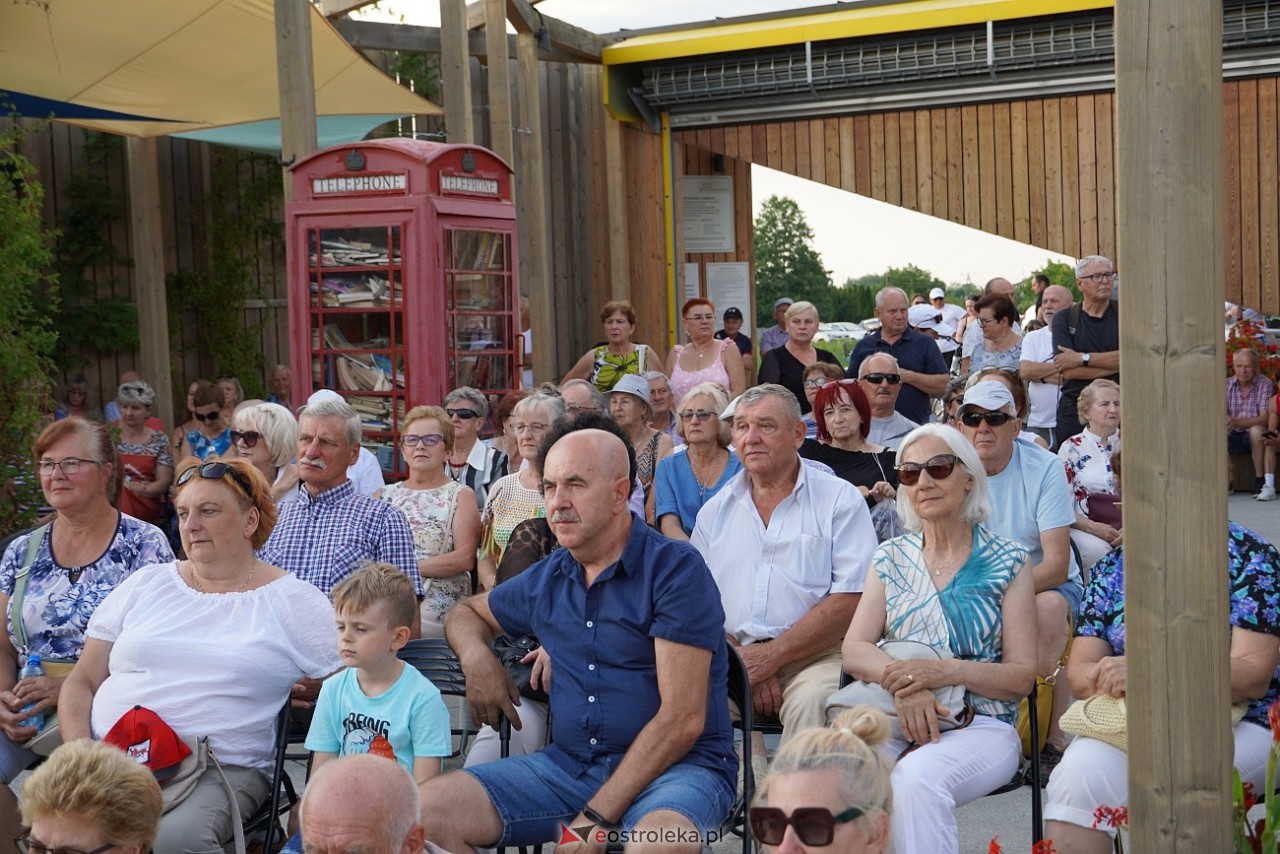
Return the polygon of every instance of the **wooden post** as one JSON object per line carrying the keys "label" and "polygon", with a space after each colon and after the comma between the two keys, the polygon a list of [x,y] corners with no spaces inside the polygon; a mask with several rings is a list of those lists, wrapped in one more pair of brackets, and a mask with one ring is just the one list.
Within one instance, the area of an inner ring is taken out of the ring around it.
{"label": "wooden post", "polygon": [[521,31],[517,36],[517,67],[522,126],[519,139],[519,161],[516,167],[518,218],[520,234],[523,288],[529,299],[533,342],[533,368],[535,382],[555,381],[557,328],[552,290],[545,180],[545,164],[539,67],[536,35]]}
{"label": "wooden post", "polygon": [[466,0],[440,0],[441,26],[441,74],[447,136],[449,143],[475,143],[471,98],[470,61],[468,46],[469,33],[467,25]]}
{"label": "wooden post", "polygon": [[605,178],[608,203],[609,255],[610,260],[611,300],[629,300],[631,296],[629,254],[627,196],[628,183],[622,148],[622,124],[606,114],[604,118],[605,128]]}
{"label": "wooden post", "polygon": [[[285,167],[318,148],[317,138],[314,72],[311,37],[311,4],[306,0],[275,0],[275,15],[280,108],[281,146],[280,160]],[[291,198],[291,183],[286,172],[284,177],[285,199]]]}
{"label": "wooden post", "polygon": [[1222,12],[1220,0],[1126,0],[1116,6],[1119,249],[1123,257],[1121,347],[1126,445],[1139,451],[1125,457],[1124,474],[1130,828],[1134,852],[1231,851],[1231,767],[1233,744],[1228,713],[1228,594],[1226,557],[1224,344],[1220,317],[1224,291]]}
{"label": "wooden post", "polygon": [[174,424],[171,367],[164,261],[164,247],[157,150],[157,140],[128,137],[126,143],[130,237],[135,298],[138,309],[140,344],[139,372],[155,391],[156,401],[152,412],[167,425]]}
{"label": "wooden post", "polygon": [[512,133],[513,128],[511,90],[511,76],[506,28],[506,0],[485,0],[485,39],[487,51],[487,73],[490,124],[490,148],[508,164],[514,164]]}

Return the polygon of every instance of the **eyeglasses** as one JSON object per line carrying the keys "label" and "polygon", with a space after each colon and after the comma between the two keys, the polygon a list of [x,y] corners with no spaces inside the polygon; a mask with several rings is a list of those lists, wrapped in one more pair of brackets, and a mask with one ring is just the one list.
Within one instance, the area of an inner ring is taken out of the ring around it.
{"label": "eyeglasses", "polygon": [[1087,279],[1096,284],[1106,281],[1114,280],[1118,274],[1115,270],[1110,272],[1090,274],[1079,278],[1082,280]]}
{"label": "eyeglasses", "polygon": [[248,448],[255,448],[259,440],[263,438],[263,434],[256,431],[244,431],[232,430],[230,434],[233,444],[238,443],[242,443]]}
{"label": "eyeglasses", "polygon": [[944,454],[933,457],[924,463],[905,463],[896,467],[899,483],[906,486],[913,486],[918,483],[921,471],[926,471],[932,480],[939,481],[950,477],[957,463],[963,465],[957,456],[949,454]]}
{"label": "eyeglasses", "polygon": [[767,845],[780,845],[788,827],[794,828],[796,835],[804,845],[818,847],[830,845],[834,837],[835,825],[854,821],[865,814],[865,810],[857,807],[851,807],[836,815],[826,808],[818,807],[804,807],[795,809],[789,816],[778,807],[752,807],[749,811],[749,820],[752,832],[760,843]]}
{"label": "eyeglasses", "polygon": [[228,474],[247,496],[252,497],[253,493],[250,483],[230,464],[223,462],[207,462],[184,470],[177,478],[175,482],[175,487],[182,487],[191,480],[198,473],[202,479],[219,480]]}
{"label": "eyeglasses", "polygon": [[422,445],[428,447],[433,447],[441,443],[444,438],[442,434],[404,434],[401,438],[402,444],[410,448]]}
{"label": "eyeglasses", "polygon": [[58,461],[43,459],[38,461],[38,467],[41,474],[45,476],[52,476],[55,468],[61,469],[62,473],[68,477],[76,475],[80,470],[82,465],[101,465],[98,461],[87,459],[70,457]]}
{"label": "eyeglasses", "polygon": [[685,422],[696,421],[701,421],[715,418],[717,416],[713,411],[701,410],[684,410],[679,413],[680,419]]}
{"label": "eyeglasses", "polygon": [[469,420],[481,417],[479,412],[469,409],[456,409],[446,408],[445,413],[451,418],[457,417],[463,420]]}
{"label": "eyeglasses", "polygon": [[546,423],[533,422],[535,423],[516,423],[513,427],[515,433],[519,434],[523,432],[534,433],[541,433],[549,429],[550,425]]}
{"label": "eyeglasses", "polygon": [[997,322],[997,318],[989,318],[978,316],[977,321],[982,328],[990,324]]}
{"label": "eyeglasses", "polygon": [[859,379],[874,385],[882,384],[886,382],[891,385],[898,385],[901,381],[901,375],[898,373],[883,373],[878,372],[874,373],[869,373]]}
{"label": "eyeglasses", "polygon": [[819,378],[811,378],[804,381],[804,388],[823,388],[828,382],[827,378],[817,377]]}
{"label": "eyeglasses", "polygon": [[960,417],[961,422],[967,427],[976,428],[985,420],[987,424],[993,427],[998,427],[1009,421],[1013,416],[1001,411],[985,412],[970,410],[963,413]]}
{"label": "eyeglasses", "polygon": [[685,320],[691,322],[698,322],[715,321],[715,314],[693,314],[685,317]]}
{"label": "eyeglasses", "polygon": [[574,414],[580,412],[598,412],[601,410],[597,407],[592,405],[567,404],[566,409],[567,413]]}
{"label": "eyeglasses", "polygon": [[21,854],[101,854],[119,846],[115,843],[110,843],[99,847],[88,853],[80,849],[64,847],[49,847],[42,843],[31,838],[29,829],[13,840],[15,846]]}
{"label": "eyeglasses", "polygon": [[210,422],[210,423],[214,422],[220,418],[221,414],[220,410],[217,410],[203,415],[197,412],[193,414],[195,419],[199,421]]}

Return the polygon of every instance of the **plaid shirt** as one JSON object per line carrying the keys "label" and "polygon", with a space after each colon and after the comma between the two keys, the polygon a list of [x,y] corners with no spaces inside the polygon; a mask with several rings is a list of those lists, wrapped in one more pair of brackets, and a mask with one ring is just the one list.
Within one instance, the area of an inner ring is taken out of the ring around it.
{"label": "plaid shirt", "polygon": [[358,494],[349,480],[314,496],[300,483],[298,498],[281,506],[277,524],[259,555],[261,560],[289,571],[328,594],[336,584],[368,562],[385,562],[400,568],[411,579],[418,594],[423,594],[423,585],[418,572],[412,533],[404,514],[390,504]]}
{"label": "plaid shirt", "polygon": [[1236,377],[1230,377],[1227,382],[1227,410],[1230,418],[1255,418],[1264,412],[1268,401],[1274,392],[1272,381],[1259,373],[1254,379],[1247,394],[1243,391]]}
{"label": "plaid shirt", "polygon": [[789,334],[780,326],[776,325],[762,330],[761,335],[760,351],[762,355],[768,351],[785,345],[789,339]]}

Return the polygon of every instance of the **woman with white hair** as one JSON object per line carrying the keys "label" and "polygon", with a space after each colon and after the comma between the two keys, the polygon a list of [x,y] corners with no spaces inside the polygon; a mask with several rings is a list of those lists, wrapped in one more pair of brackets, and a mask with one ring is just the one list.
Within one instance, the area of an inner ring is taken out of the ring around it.
{"label": "woman with white hair", "polygon": [[717,494],[742,467],[738,457],[729,451],[731,428],[720,417],[728,405],[728,397],[724,388],[717,383],[703,383],[693,387],[680,402],[675,414],[678,419],[678,429],[685,444],[683,449],[659,461],[655,478],[655,513],[659,530],[669,538],[688,541],[700,509]]}
{"label": "woman with white hair", "polygon": [[833,353],[813,346],[813,339],[818,330],[819,318],[818,310],[810,301],[800,301],[792,304],[785,313],[788,339],[783,346],[767,352],[762,359],[759,374],[760,383],[776,383],[788,388],[798,399],[803,415],[811,412],[811,404],[805,395],[804,378],[806,368],[818,362],[825,362],[839,366],[839,360]]}
{"label": "woman with white hair", "polygon": [[271,485],[272,497],[277,507],[298,498],[298,470],[294,459],[297,449],[298,426],[297,419],[286,407],[275,403],[260,403],[240,410],[236,413],[231,433],[232,443],[231,453],[252,463],[264,476]]}
{"label": "woman with white hair", "polygon": [[483,510],[490,492],[499,480],[507,475],[510,469],[507,456],[499,450],[479,440],[479,434],[487,420],[489,412],[488,401],[480,391],[467,385],[450,391],[445,397],[443,407],[452,424],[454,433],[453,446],[445,464],[452,480],[472,489],[477,502],[477,510]]}
{"label": "woman with white hair", "polygon": [[[1018,766],[1022,748],[1014,724],[1019,701],[1030,689],[1035,674],[1036,638],[1033,577],[1026,567],[1028,550],[1013,541],[992,534],[980,525],[991,513],[985,469],[971,443],[955,429],[926,424],[906,435],[897,453],[899,515],[909,533],[881,544],[874,554],[863,593],[843,646],[844,669],[860,681],[879,684],[892,695],[903,738],[891,738],[885,748],[898,759],[892,775],[895,806],[891,830],[902,851],[958,852],[959,844],[954,808],[982,796],[1008,781]],[[968,726],[941,731],[935,689],[961,685],[974,713]],[[931,646],[940,658],[896,660],[876,646],[882,640],[915,640]]]}
{"label": "woman with white hair", "polygon": [[169,512],[168,491],[173,478],[174,464],[169,437],[163,432],[148,427],[145,422],[151,417],[156,394],[146,382],[138,380],[122,384],[118,389],[116,401],[121,414],[117,446],[123,481],[118,505],[121,512],[165,529]]}

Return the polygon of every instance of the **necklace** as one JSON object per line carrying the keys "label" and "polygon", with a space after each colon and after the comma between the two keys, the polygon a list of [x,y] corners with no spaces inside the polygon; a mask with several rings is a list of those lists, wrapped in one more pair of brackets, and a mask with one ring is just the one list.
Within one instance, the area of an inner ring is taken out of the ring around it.
{"label": "necklace", "polygon": [[706,482],[704,484],[704,476],[700,475],[692,453],[687,452],[691,471],[698,486],[699,492],[699,504],[703,503],[706,491],[714,486],[716,469],[719,468],[719,459],[718,454],[713,458],[709,467],[705,473],[705,478]]}
{"label": "necklace", "polygon": [[[236,593],[244,592],[256,574],[257,561],[255,561],[243,583],[239,587],[232,591],[222,591]],[[190,573],[192,582],[199,593],[210,593],[201,585],[193,563],[189,563]]]}
{"label": "necklace", "polygon": [[[700,363],[704,357],[708,355],[709,347],[699,346],[691,341],[689,346],[694,350],[697,355],[697,362]],[[715,340],[714,339],[709,344],[714,346]]]}

